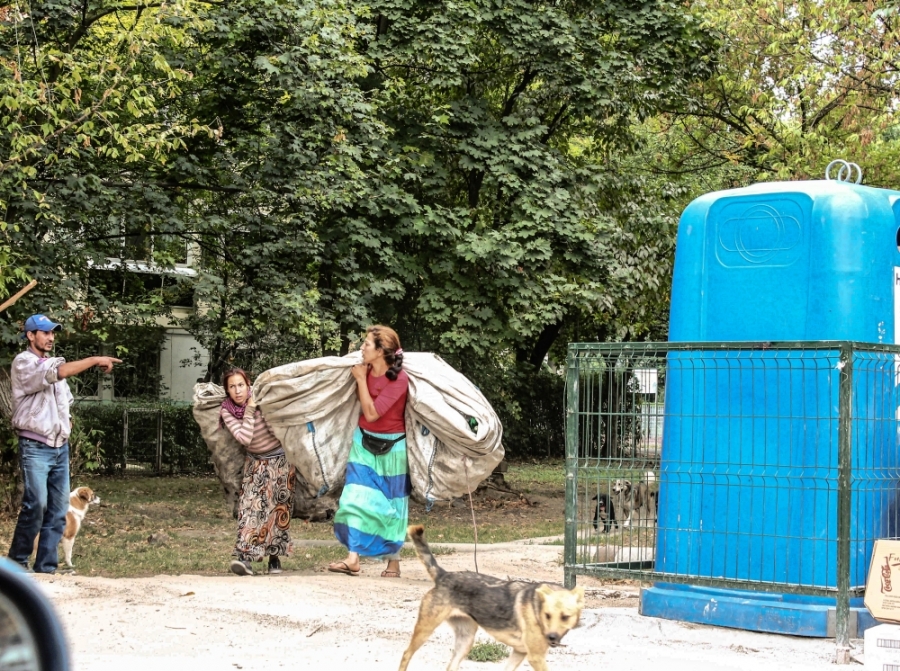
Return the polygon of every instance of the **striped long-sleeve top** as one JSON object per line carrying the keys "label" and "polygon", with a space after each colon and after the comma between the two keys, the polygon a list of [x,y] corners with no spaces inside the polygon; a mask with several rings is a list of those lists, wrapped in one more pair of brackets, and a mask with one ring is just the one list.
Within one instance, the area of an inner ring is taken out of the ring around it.
{"label": "striped long-sleeve top", "polygon": [[253,412],[246,412],[242,420],[237,418],[223,407],[220,411],[220,416],[225,426],[239,443],[245,447],[248,453],[255,456],[275,456],[283,453],[283,448],[263,416],[259,408],[255,408]]}

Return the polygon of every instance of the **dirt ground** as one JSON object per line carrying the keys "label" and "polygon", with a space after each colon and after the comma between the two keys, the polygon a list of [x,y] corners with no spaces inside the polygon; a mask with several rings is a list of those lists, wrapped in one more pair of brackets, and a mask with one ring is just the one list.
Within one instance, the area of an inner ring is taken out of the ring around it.
{"label": "dirt ground", "polygon": [[[34,576],[58,608],[70,642],[76,671],[255,669],[304,667],[351,671],[396,669],[415,621],[419,600],[432,584],[418,561],[403,561],[401,579],[380,579],[381,564],[365,563],[360,577],[331,574],[321,570],[252,577],[187,575],[121,579],[74,576]],[[589,600],[580,625],[565,638],[566,646],[550,651],[547,664],[555,671],[609,668],[623,671],[733,669],[825,670],[832,667],[833,641],[756,634],[641,617],[637,613],[638,589],[637,585],[604,585],[586,578]],[[481,572],[508,578],[562,581],[561,547],[524,542],[478,546],[477,561]],[[451,631],[444,624],[412,660],[410,671],[432,671],[448,664],[451,642]],[[449,570],[473,570],[475,559],[471,545],[454,545],[452,553],[439,555],[438,561]],[[502,669],[505,662],[483,663],[464,661],[462,670]],[[478,640],[489,640],[482,632]]]}

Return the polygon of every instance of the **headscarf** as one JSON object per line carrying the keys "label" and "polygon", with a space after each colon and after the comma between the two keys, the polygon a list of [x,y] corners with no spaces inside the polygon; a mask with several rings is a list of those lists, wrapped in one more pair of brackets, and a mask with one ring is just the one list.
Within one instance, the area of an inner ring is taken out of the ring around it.
{"label": "headscarf", "polygon": [[239,420],[243,420],[244,415],[249,401],[252,396],[252,390],[249,390],[247,400],[243,405],[239,405],[234,402],[230,396],[226,394],[226,398],[222,403],[222,409],[220,412],[220,425],[223,429],[225,426],[224,422],[221,416],[221,412],[227,411]]}

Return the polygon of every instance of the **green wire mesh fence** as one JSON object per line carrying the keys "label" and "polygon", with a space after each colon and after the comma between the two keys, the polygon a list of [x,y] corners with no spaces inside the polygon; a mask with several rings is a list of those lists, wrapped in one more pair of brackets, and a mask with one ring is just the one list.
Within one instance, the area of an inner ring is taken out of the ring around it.
{"label": "green wire mesh fence", "polygon": [[835,633],[839,647],[849,644],[850,599],[862,596],[874,540],[898,536],[900,347],[846,342],[712,343],[673,343],[571,344],[567,364],[567,488],[564,560],[566,583],[573,586],[578,575],[731,588],[836,598]]}

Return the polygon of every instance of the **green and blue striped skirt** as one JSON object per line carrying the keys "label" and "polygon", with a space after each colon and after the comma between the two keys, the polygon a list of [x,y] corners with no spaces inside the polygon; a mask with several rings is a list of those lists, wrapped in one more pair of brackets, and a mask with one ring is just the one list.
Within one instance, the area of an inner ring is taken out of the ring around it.
{"label": "green and blue striped skirt", "polygon": [[[350,551],[368,557],[391,557],[399,552],[405,540],[408,521],[408,503],[411,486],[408,470],[406,437],[397,442],[387,454],[375,456],[363,447],[361,430],[357,427],[354,433],[347,467],[345,484],[334,520],[334,528],[337,539]],[[387,439],[395,439],[404,434],[384,434],[369,432],[374,436]]]}

